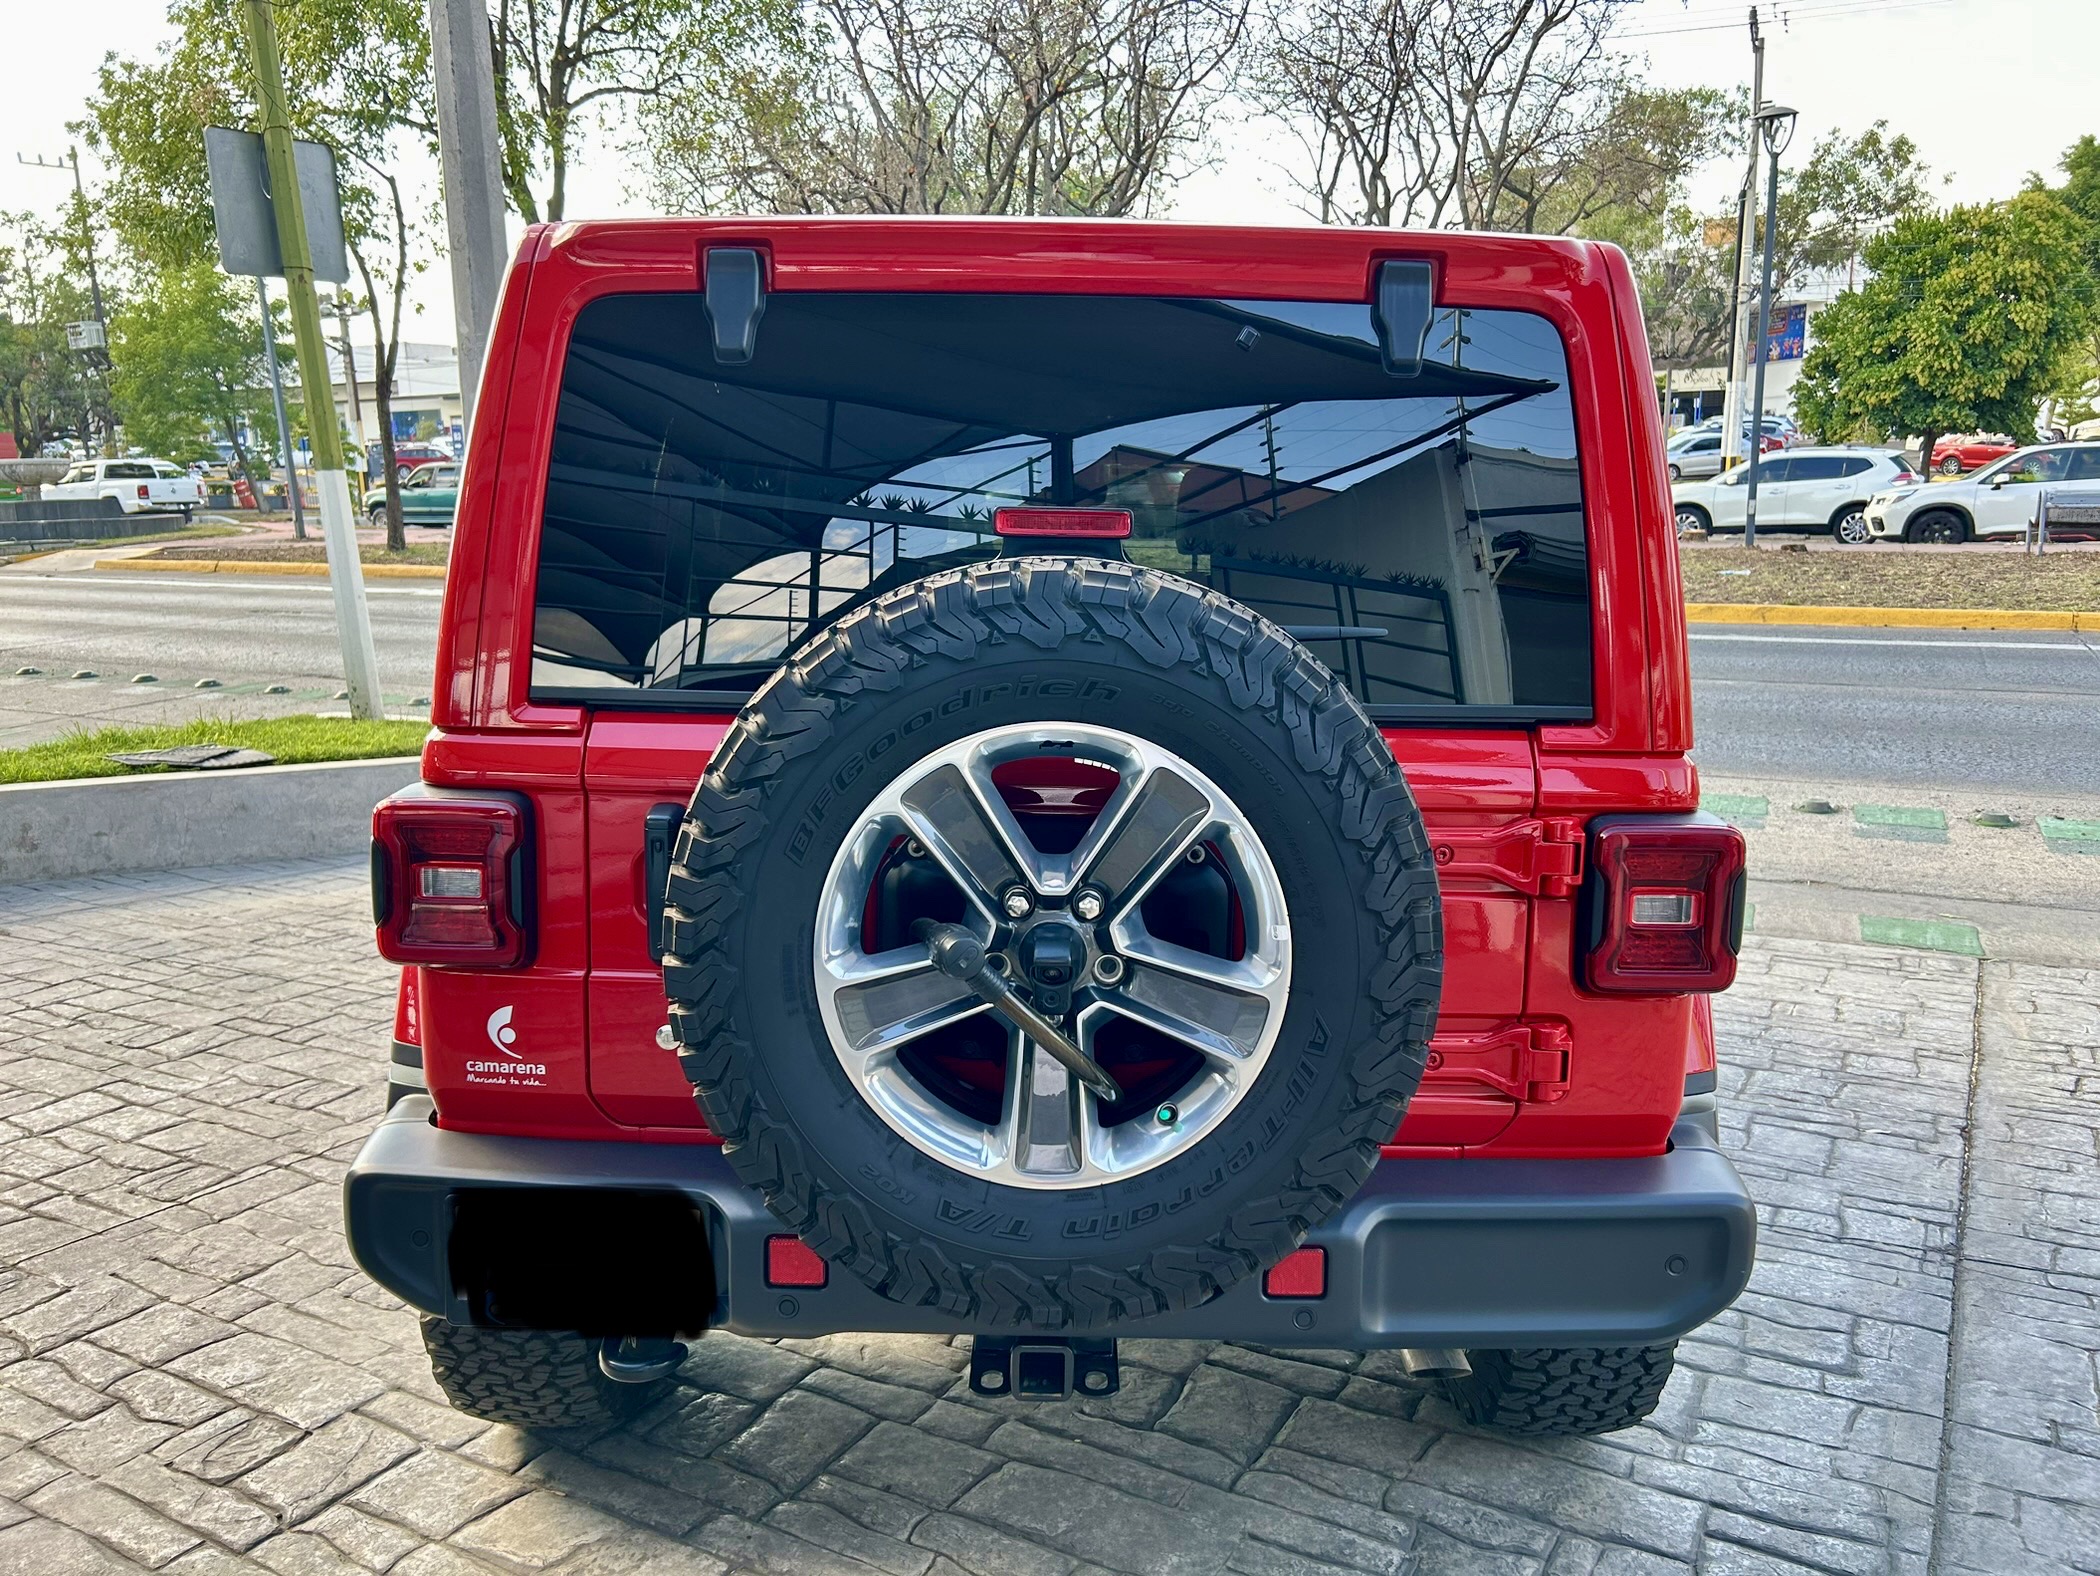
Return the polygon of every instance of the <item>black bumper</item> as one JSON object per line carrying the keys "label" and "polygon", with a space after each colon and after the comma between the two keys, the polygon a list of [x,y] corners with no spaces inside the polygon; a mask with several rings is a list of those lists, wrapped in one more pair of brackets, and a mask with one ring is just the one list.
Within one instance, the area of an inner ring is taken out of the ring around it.
{"label": "black bumper", "polygon": [[[1633,1345],[1667,1341],[1707,1321],[1729,1305],[1746,1285],[1754,1254],[1755,1212],[1741,1181],[1700,1120],[1679,1121],[1668,1154],[1644,1159],[1385,1160],[1349,1204],[1307,1240],[1327,1251],[1326,1295],[1318,1300],[1271,1299],[1251,1280],[1200,1308],[1130,1323],[1108,1333],[1130,1338],[1188,1338],[1343,1348]],[[705,1218],[719,1294],[713,1325],[753,1336],[805,1336],[838,1332],[980,1333],[968,1322],[885,1300],[842,1271],[821,1288],[770,1288],[765,1281],[766,1241],[783,1229],[713,1147],[495,1137],[438,1130],[427,1096],[411,1095],[395,1105],[354,1162],[344,1186],[347,1234],[358,1263],[377,1281],[419,1309],[465,1322],[470,1311],[452,1276],[449,1240],[459,1193],[490,1188],[581,1188],[683,1193]]]}

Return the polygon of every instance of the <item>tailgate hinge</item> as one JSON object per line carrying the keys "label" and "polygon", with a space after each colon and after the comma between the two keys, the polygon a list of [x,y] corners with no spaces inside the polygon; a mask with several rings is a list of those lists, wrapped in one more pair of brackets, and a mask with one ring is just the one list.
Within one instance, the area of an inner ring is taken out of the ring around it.
{"label": "tailgate hinge", "polygon": [[1551,1103],[1563,1097],[1569,1088],[1572,1035],[1568,1024],[1559,1020],[1516,1021],[1480,1034],[1436,1034],[1430,1042],[1424,1084],[1484,1083],[1520,1102]]}
{"label": "tailgate hinge", "polygon": [[1568,897],[1576,890],[1582,876],[1584,829],[1580,818],[1555,817],[1527,820],[1489,829],[1430,829],[1428,836],[1439,876],[1460,876],[1489,880],[1537,896]]}

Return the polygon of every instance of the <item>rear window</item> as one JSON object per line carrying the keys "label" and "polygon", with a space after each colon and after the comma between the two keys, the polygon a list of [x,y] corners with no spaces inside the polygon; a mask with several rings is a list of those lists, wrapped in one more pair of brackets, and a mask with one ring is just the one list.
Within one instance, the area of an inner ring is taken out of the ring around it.
{"label": "rear window", "polygon": [[1090,296],[773,293],[748,365],[718,365],[698,294],[604,297],[581,313],[568,349],[545,499],[534,627],[533,694],[595,704],[736,705],[808,635],[884,590],[940,569],[999,556],[993,510],[1028,503],[1129,509],[1135,523],[1127,557],[1213,586],[1291,629],[1387,719],[1463,707],[1479,719],[1583,719],[1590,711],[1590,611],[1582,497],[1564,348],[1547,320],[1527,312],[1445,309],[1436,315],[1417,377],[1384,372],[1368,305]]}
{"label": "rear window", "polygon": [[149,464],[134,462],[113,462],[106,466],[104,473],[105,479],[120,480],[147,480],[155,477],[153,467]]}

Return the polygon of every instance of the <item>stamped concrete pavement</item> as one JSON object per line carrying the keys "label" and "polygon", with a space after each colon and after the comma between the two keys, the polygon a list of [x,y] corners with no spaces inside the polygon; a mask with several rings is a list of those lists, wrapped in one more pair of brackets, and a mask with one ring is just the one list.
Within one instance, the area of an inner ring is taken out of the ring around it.
{"label": "stamped concrete pavement", "polygon": [[409,1314],[354,1270],[339,1234],[339,1178],[379,1107],[392,979],[370,953],[362,872],[331,863],[0,888],[0,893],[0,1573],[274,1571],[290,1576],[881,1571],[905,1576],[1365,1572],[2100,1571],[2100,1439],[2093,1351],[2100,1334],[2100,1169],[2090,1105],[2100,1081],[2100,969],[1755,935],[1737,989],[1721,1000],[1723,1135],[1759,1199],[1764,1231],[1755,1281],[1736,1309],[1681,1344],[1679,1373],[1652,1423],[1602,1440],[1516,1444],[1475,1432],[1385,1355],[1128,1341],[1121,1395],[1035,1408],[971,1398],[960,1346],[899,1336],[698,1343],[671,1398],[626,1428],[550,1437],[475,1422],[439,1404]]}

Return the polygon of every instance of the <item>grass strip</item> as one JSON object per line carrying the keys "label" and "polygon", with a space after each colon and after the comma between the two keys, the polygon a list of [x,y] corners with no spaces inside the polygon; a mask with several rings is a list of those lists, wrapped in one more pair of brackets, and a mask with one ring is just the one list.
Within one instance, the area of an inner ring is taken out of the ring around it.
{"label": "grass strip", "polygon": [[160,749],[193,744],[218,744],[255,749],[272,754],[281,765],[416,755],[429,729],[426,721],[366,721],[308,716],[239,721],[202,719],[180,724],[83,730],[49,742],[0,751],[0,785],[150,774],[167,768],[132,768],[105,759],[109,753]]}

